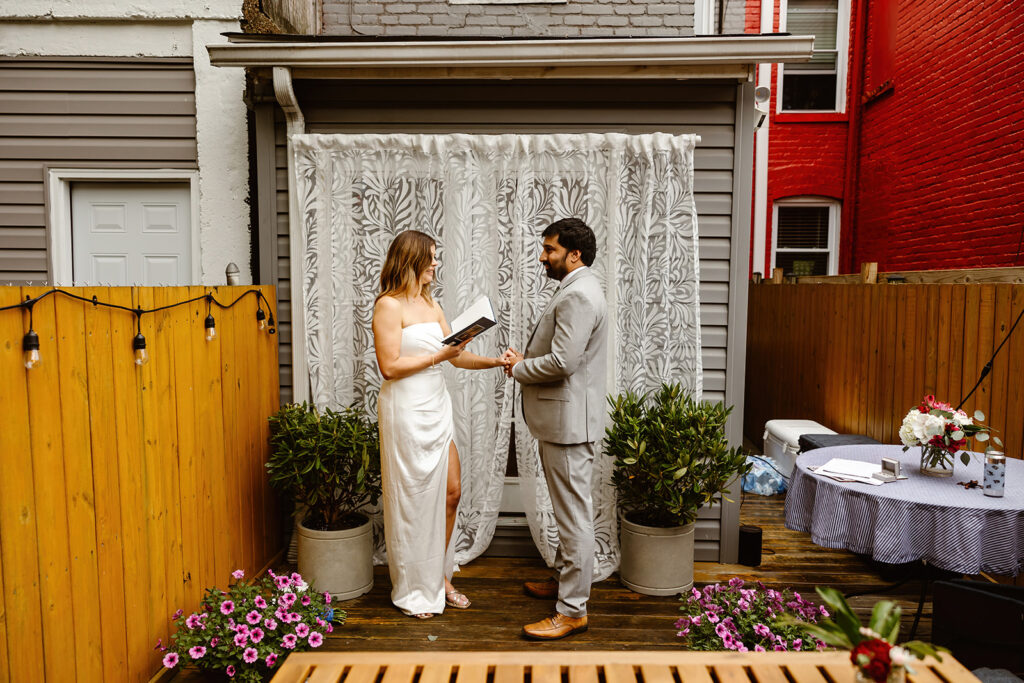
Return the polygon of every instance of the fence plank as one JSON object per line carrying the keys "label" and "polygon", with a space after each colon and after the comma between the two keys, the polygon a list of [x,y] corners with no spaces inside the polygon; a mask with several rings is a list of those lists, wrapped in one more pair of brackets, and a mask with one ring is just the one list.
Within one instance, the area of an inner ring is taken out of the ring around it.
{"label": "fence plank", "polygon": [[[119,492],[118,455],[113,366],[112,313],[107,307],[90,308],[84,318],[87,364],[88,398],[95,504],[99,610],[103,669],[103,681],[124,680],[128,678],[125,601],[125,576],[122,554],[121,510]],[[104,301],[112,300],[108,290],[92,290]],[[128,318],[128,313],[117,311],[113,315]],[[128,353],[122,345],[118,343],[117,352]],[[117,339],[126,345],[128,340]]]}
{"label": "fence plank", "polygon": [[[38,515],[33,483],[29,404],[27,390],[27,372],[23,365],[20,340],[27,330],[27,317],[16,310],[0,314],[0,384],[3,388],[5,398],[0,431],[0,464],[0,554],[2,558],[4,619],[0,619],[0,648],[5,649],[6,672],[10,681],[35,681],[43,669],[42,626],[37,537]],[[0,306],[12,305],[22,300],[21,288],[0,288]],[[54,359],[43,357],[44,363]]]}
{"label": "fence plank", "polygon": [[56,354],[59,365],[61,431],[63,435],[63,462],[66,486],[66,501],[69,535],[71,595],[65,597],[65,603],[71,606],[72,620],[76,640],[75,663],[78,682],[103,681],[101,646],[99,611],[94,607],[99,588],[99,574],[96,553],[96,528],[95,501],[88,393],[88,374],[84,330],[84,303],[61,296],[52,296],[56,315],[55,330],[57,334]]}
{"label": "fence plank", "polygon": [[[1024,285],[1010,283],[865,285],[831,284],[751,285],[748,329],[745,435],[759,444],[765,421],[775,418],[810,418],[842,433],[866,434],[886,443],[896,443],[904,414],[929,392],[955,405],[974,385],[982,369],[1024,306]],[[1021,457],[1024,438],[1024,399],[1015,389],[1011,378],[1024,375],[1024,330],[1021,326],[996,358],[992,371],[963,409],[984,411],[991,426],[1004,435],[1005,451],[1012,457]]]}
{"label": "fence plank", "polygon": [[[44,642],[63,643],[64,656],[45,658],[43,670],[48,680],[74,680],[76,640],[72,621],[69,617],[67,598],[71,595],[69,535],[60,415],[60,382],[55,325],[54,296],[36,303],[33,309],[34,327],[39,334],[41,353],[47,356],[28,376],[29,426],[31,434],[33,473],[39,529],[44,531],[35,540],[39,549],[39,583],[41,592],[42,634]],[[46,291],[42,288],[25,288],[24,292],[32,298]]]}

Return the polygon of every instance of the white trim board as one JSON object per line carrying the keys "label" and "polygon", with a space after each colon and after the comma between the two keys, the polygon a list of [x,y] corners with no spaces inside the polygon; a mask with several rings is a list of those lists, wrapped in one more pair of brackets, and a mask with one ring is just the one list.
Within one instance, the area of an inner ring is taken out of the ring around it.
{"label": "white trim board", "polygon": [[104,168],[70,169],[47,169],[47,211],[49,258],[51,281],[54,286],[74,286],[73,274],[71,210],[71,183],[84,181],[105,182],[150,182],[187,181],[190,187],[190,219],[191,228],[192,285],[201,283],[199,200],[199,171],[186,169],[148,169]]}

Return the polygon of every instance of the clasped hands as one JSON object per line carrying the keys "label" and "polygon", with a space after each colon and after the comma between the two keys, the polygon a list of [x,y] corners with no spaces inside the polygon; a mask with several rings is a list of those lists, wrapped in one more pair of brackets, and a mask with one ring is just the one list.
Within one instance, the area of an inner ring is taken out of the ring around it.
{"label": "clasped hands", "polygon": [[512,371],[515,364],[523,360],[524,356],[513,348],[508,348],[500,358],[501,364],[507,377],[511,378],[513,376]]}

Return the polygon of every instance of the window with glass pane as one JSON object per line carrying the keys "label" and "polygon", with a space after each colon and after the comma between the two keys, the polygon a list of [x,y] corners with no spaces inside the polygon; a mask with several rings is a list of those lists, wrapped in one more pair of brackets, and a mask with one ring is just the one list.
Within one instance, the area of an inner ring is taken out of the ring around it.
{"label": "window with glass pane", "polygon": [[815,36],[813,56],[809,62],[785,64],[783,74],[782,97],[782,111],[820,110],[833,111],[837,109],[837,42],[838,0],[787,0],[786,31],[794,35],[811,35]]}
{"label": "window with glass pane", "polygon": [[786,275],[804,276],[829,274],[832,248],[830,241],[833,205],[794,205],[778,204],[777,209],[775,267],[784,269]]}

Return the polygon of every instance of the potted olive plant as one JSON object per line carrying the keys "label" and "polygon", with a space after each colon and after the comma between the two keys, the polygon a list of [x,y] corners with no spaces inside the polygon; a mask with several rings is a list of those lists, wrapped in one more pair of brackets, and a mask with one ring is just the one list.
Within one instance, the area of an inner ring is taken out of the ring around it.
{"label": "potted olive plant", "polygon": [[730,480],[748,469],[744,455],[738,448],[729,448],[725,432],[726,421],[732,409],[721,404],[694,400],[677,384],[663,384],[660,390],[651,397],[628,391],[610,399],[611,411],[604,446],[604,452],[614,458],[613,483],[616,488],[620,512],[621,580],[631,590],[650,595],[673,595],[689,590],[693,585],[694,525],[700,508],[719,500]]}
{"label": "potted olive plant", "polygon": [[299,572],[309,583],[341,600],[357,597],[369,591],[373,584],[372,552],[373,546],[371,522],[361,509],[376,503],[381,493],[378,425],[354,406],[338,412],[327,409],[320,414],[313,405],[287,404],[269,418],[271,454],[266,466],[271,485],[295,504]]}

